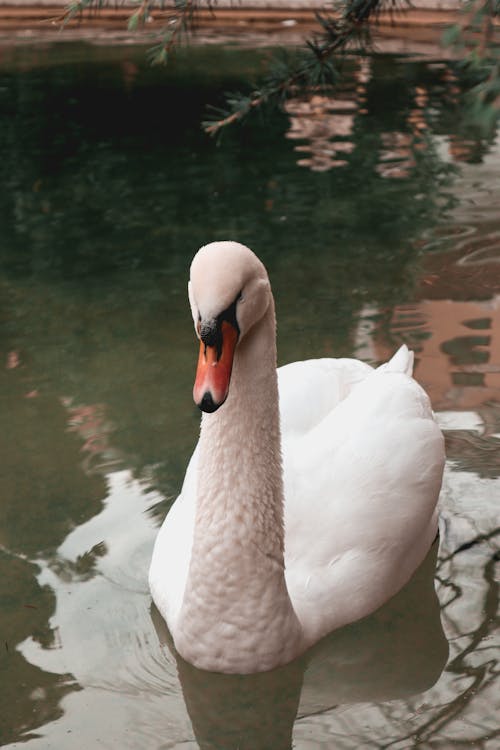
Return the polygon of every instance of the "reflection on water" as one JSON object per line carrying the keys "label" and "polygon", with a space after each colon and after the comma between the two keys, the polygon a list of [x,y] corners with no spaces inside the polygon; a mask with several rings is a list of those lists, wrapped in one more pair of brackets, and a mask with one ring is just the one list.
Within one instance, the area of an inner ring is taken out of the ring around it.
{"label": "reflection on water", "polygon": [[[433,585],[437,548],[437,542],[425,562],[407,587],[373,616],[330,635],[301,658],[284,667],[265,674],[245,676],[215,675],[195,669],[177,657],[178,675],[195,736],[201,749],[224,748],[289,750],[292,746],[293,725],[297,716],[297,725],[348,704],[402,699],[431,687],[439,677],[448,655],[448,645],[441,626],[439,604]],[[159,614],[154,610],[153,614],[160,638],[172,649],[166,629]]]}
{"label": "reflection on water", "polygon": [[371,61],[368,57],[353,61],[354,67],[349,77],[349,83],[343,86],[338,86],[331,95],[313,91],[309,94],[287,100],[284,107],[290,118],[290,127],[285,137],[294,140],[306,140],[307,144],[295,145],[295,151],[309,155],[297,161],[299,166],[307,167],[316,172],[326,171],[332,168],[344,166],[348,164],[344,157],[356,148],[353,139],[356,116],[366,114],[367,87],[371,74]]}
{"label": "reflection on water", "polygon": [[[431,79],[396,81],[396,86],[404,85],[405,91],[398,119],[391,119],[391,112],[382,113],[386,116],[381,119],[378,81],[379,71],[375,70],[376,79],[372,82],[373,70],[372,59],[353,58],[350,69],[343,74],[347,83],[340,84],[328,94],[313,90],[308,94],[289,99],[284,105],[289,117],[289,128],[285,137],[299,142],[295,147],[296,152],[307,155],[297,160],[298,165],[319,172],[350,165],[348,157],[359,146],[363,133],[367,134],[374,131],[374,120],[383,119],[383,123],[377,122],[376,128],[379,141],[374,150],[377,156],[376,173],[385,179],[407,179],[416,167],[418,158],[425,158],[435,135],[442,132],[441,114],[443,98],[448,106],[448,113],[454,110],[459,113],[463,93],[458,76],[449,63],[435,63],[428,66],[436,75]],[[479,162],[488,149],[488,140],[468,131],[458,118],[455,123],[447,122],[446,139],[451,162]]]}
{"label": "reflection on water", "polygon": [[[500,308],[498,203],[500,146],[475,137],[461,123],[458,102],[462,83],[445,64],[402,63],[382,57],[352,64],[353,85],[330,98],[317,95],[290,101],[286,113],[227,134],[218,148],[201,135],[198,125],[204,106],[261,64],[257,57],[240,51],[198,50],[167,74],[145,68],[139,50],[84,63],[88,50],[72,47],[28,48],[18,61],[5,57],[0,73],[0,159],[2,235],[0,250],[0,396],[3,412],[0,524],[0,745],[43,750],[49,747],[198,748],[451,748],[459,742],[491,750],[498,744],[495,695],[498,590],[496,580],[500,437]],[[234,679],[200,673],[176,659],[151,607],[146,578],[155,531],[177,491],[198,430],[198,416],[190,398],[195,349],[185,294],[188,264],[199,244],[227,236],[246,242],[265,259],[278,303],[280,362],[312,356],[359,356],[374,363],[385,359],[404,340],[417,352],[416,377],[427,387],[446,435],[448,463],[443,492],[440,542],[409,586],[375,615],[330,636],[300,661],[268,675]],[[291,141],[296,142],[307,169],[299,168]]]}

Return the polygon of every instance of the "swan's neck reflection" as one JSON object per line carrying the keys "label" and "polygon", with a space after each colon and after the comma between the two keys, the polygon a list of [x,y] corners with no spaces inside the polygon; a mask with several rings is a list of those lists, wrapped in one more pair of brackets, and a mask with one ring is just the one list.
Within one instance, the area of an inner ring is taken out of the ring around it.
{"label": "swan's neck reflection", "polygon": [[270,672],[245,676],[208,673],[196,669],[178,657],[177,664],[185,701],[197,742],[202,750],[227,750],[235,748],[242,750],[288,750],[292,745],[293,726],[298,710],[305,665],[305,659],[296,660],[290,664]]}
{"label": "swan's neck reflection", "polygon": [[373,615],[331,634],[301,658],[285,666],[267,673],[243,676],[209,673],[194,668],[176,654],[161,616],[153,609],[152,614],[159,637],[175,655],[184,698],[199,747],[204,750],[289,750],[292,746],[293,725],[297,715],[304,716],[334,708],[337,704],[402,699],[430,688],[438,679],[445,664],[448,651],[439,616],[439,604],[433,584],[438,545],[436,542],[422,565],[407,586]]}

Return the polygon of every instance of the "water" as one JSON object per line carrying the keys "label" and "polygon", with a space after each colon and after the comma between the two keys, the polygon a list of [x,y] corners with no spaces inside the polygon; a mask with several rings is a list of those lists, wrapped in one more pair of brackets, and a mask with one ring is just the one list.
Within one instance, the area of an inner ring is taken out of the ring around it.
{"label": "water", "polygon": [[[470,132],[459,104],[462,83],[446,63],[420,64],[381,57],[351,67],[351,86],[329,98],[294,99],[286,111],[226,133],[218,146],[199,131],[205,105],[261,68],[266,55],[232,49],[195,50],[166,73],[145,67],[141,50],[58,45],[4,49],[0,71],[0,158],[2,235],[0,249],[0,395],[3,413],[0,524],[0,744],[10,748],[249,748],[410,748],[497,748],[499,715],[497,674],[498,518],[500,435],[500,294],[499,141]],[[334,634],[302,660],[267,675],[232,677],[200,673],[175,658],[165,628],[151,605],[146,578],[155,533],[178,489],[198,431],[198,415],[190,399],[196,349],[186,298],[187,269],[198,245],[226,237],[250,244],[268,266],[277,302],[279,363],[313,356],[357,356],[376,364],[404,341],[417,351],[416,376],[428,390],[447,438],[448,463],[442,496],[441,539],[411,584],[374,616]]]}

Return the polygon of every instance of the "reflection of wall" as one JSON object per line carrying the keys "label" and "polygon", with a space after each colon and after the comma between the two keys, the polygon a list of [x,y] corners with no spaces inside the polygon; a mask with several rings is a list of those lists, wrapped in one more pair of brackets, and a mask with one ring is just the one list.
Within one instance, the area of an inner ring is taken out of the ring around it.
{"label": "reflection of wall", "polygon": [[[487,149],[487,143],[477,130],[468,132],[466,127],[464,131],[450,132],[448,139],[448,149],[449,155],[452,161],[462,163],[480,163]],[[443,62],[442,80],[444,84],[444,99],[450,106],[451,110],[460,111],[463,94],[460,84],[460,80],[455,72],[449,64]],[[460,118],[458,120],[460,124]]]}
{"label": "reflection of wall", "polygon": [[38,566],[21,557],[0,549],[0,609],[1,613],[0,684],[0,747],[12,742],[26,742],[27,735],[46,723],[58,719],[63,713],[61,701],[68,692],[79,688],[70,674],[58,674],[41,669],[27,660],[18,647],[25,639],[32,638],[46,647],[53,642],[53,632],[49,624],[55,609],[55,595],[49,587],[40,585],[36,579],[39,572]]}
{"label": "reflection of wall", "polygon": [[379,154],[379,162],[376,167],[376,170],[379,175],[386,178],[407,178],[415,165],[415,161],[412,150],[413,144],[413,139],[411,134],[403,132],[393,131],[381,133],[381,143],[382,147]]}
{"label": "reflection of wall", "polygon": [[306,154],[305,158],[298,159],[298,165],[308,167],[313,171],[326,171],[332,168],[348,165],[345,156],[354,150],[353,133],[355,116],[366,114],[366,88],[371,76],[371,63],[369,59],[360,59],[353,74],[353,80],[346,91],[336,87],[334,95],[322,94],[312,91],[307,95],[294,98],[286,102],[285,109],[290,116],[290,127],[285,137],[294,140],[304,140],[306,143],[295,146],[295,151]]}
{"label": "reflection of wall", "polygon": [[[306,155],[296,163],[315,171],[325,171],[348,164],[345,156],[353,152],[356,146],[354,129],[356,117],[368,114],[367,99],[367,86],[371,77],[371,62],[367,59],[359,59],[352,74],[352,79],[343,87],[337,86],[328,94],[314,90],[286,101],[285,108],[290,117],[290,127],[286,135],[287,139],[305,141],[294,147],[296,151]],[[423,134],[427,130],[426,111],[429,105],[429,96],[426,86],[420,85],[412,88],[412,105],[406,116],[406,126],[404,131],[390,130],[381,133],[381,143],[376,170],[379,175],[386,178],[408,178],[416,164],[415,152],[427,148]]]}
{"label": "reflection of wall", "polygon": [[294,140],[298,139],[307,141],[307,143],[296,146],[294,150],[308,155],[298,160],[299,166],[307,166],[313,171],[326,171],[334,167],[347,165],[343,155],[351,153],[355,145],[348,139],[352,134],[356,105],[353,97],[345,98],[333,97],[317,94],[312,94],[307,98],[290,100],[284,107],[290,116],[290,128],[285,137]]}
{"label": "reflection of wall", "polygon": [[490,154],[483,173],[483,182],[479,186],[473,172],[465,171],[455,185],[455,194],[459,201],[457,208],[448,213],[448,222],[439,224],[422,235],[417,245],[422,252],[422,263],[412,303],[397,305],[387,311],[366,309],[357,333],[360,356],[380,362],[390,357],[397,345],[404,342],[416,352],[416,377],[429,392],[435,410],[484,410],[487,402],[500,401],[500,227],[497,214],[491,200],[498,181],[498,151]]}
{"label": "reflection of wall", "polygon": [[[492,300],[484,302],[463,302],[451,300],[424,300],[411,307],[395,307],[390,325],[391,329],[415,350],[418,361],[416,376],[428,391],[435,409],[467,409],[476,408],[487,401],[500,398],[500,295]],[[376,359],[386,359],[388,347],[377,340],[375,344]]]}
{"label": "reflection of wall", "polygon": [[428,127],[425,117],[425,109],[428,105],[428,95],[425,86],[416,86],[413,95],[413,106],[406,119],[408,128],[406,132],[388,131],[381,134],[382,147],[379,154],[379,162],[376,169],[380,176],[388,178],[406,178],[410,176],[411,171],[415,166],[415,151],[426,149],[426,143],[422,136]]}

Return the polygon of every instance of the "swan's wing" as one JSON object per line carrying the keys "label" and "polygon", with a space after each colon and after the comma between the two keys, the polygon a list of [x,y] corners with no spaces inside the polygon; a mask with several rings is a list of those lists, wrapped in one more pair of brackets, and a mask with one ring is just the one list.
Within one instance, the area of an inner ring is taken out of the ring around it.
{"label": "swan's wing", "polygon": [[427,395],[415,381],[403,372],[386,367],[373,372],[356,386],[316,427],[301,436],[289,434],[284,444],[285,484],[285,541],[287,581],[294,606],[314,639],[334,628],[368,614],[396,592],[407,580],[426,554],[436,530],[435,508],[440,488],[444,461],[443,438],[434,420]]}
{"label": "swan's wing", "polygon": [[281,429],[282,435],[303,435],[322,421],[327,414],[331,413],[335,406],[346,397],[353,387],[374,370],[369,365],[358,360],[345,358],[337,359],[319,359],[294,362],[278,369]]}
{"label": "swan's wing", "polygon": [[196,503],[196,492],[198,453],[198,448],[196,448],[189,463],[181,492],[169,511],[158,533],[155,543],[149,574],[149,583],[152,597],[158,609],[172,631],[181,607],[186,583],[192,546]]}

